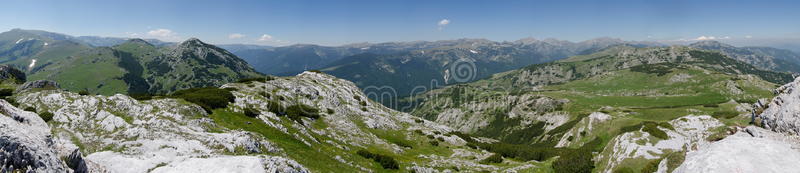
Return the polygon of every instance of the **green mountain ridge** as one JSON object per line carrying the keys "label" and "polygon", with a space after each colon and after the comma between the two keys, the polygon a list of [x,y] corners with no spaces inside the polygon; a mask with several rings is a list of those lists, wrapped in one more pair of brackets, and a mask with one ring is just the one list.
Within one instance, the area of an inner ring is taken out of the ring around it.
{"label": "green mountain ridge", "polygon": [[62,88],[73,91],[81,91],[85,90],[93,93],[109,95],[119,93],[167,93],[181,89],[199,87],[216,86],[235,81],[239,79],[262,76],[244,61],[240,59],[226,50],[193,38],[172,46],[157,46],[141,39],[129,39],[122,43],[109,47],[92,47],[78,38],[62,34],[43,31],[15,29],[7,32],[0,33],[0,62],[22,69],[28,74],[30,80],[52,80],[61,84]]}
{"label": "green mountain ridge", "polygon": [[[679,46],[651,48],[636,48],[622,46],[606,49],[597,53],[572,57],[554,62],[534,65],[494,75],[489,78],[469,83],[454,85],[403,99],[401,106],[411,106],[410,114],[451,127],[460,132],[499,140],[488,150],[508,157],[525,158],[514,150],[543,151],[569,149],[592,148],[599,149],[584,152],[583,159],[590,159],[594,172],[611,172],[623,169],[643,170],[650,160],[636,157],[609,156],[614,153],[623,152],[616,142],[628,140],[628,135],[650,135],[654,143],[684,132],[674,132],[668,128],[680,123],[676,119],[685,118],[705,123],[720,122],[727,126],[746,126],[750,118],[745,116],[750,110],[746,109],[750,104],[770,98],[775,85],[792,79],[792,74],[766,71],[724,55],[719,52]],[[669,149],[658,149],[665,154],[656,154],[652,157],[671,157],[668,153],[681,156],[686,152]],[[712,117],[695,117],[691,115],[712,115]],[[720,132],[709,130],[704,135]],[[671,165],[668,169],[673,169],[678,165]],[[518,148],[513,150],[501,146]]]}

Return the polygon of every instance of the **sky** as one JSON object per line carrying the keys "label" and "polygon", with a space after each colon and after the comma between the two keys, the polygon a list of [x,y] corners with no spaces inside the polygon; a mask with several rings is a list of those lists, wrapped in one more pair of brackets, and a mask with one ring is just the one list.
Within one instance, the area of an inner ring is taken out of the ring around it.
{"label": "sky", "polygon": [[239,43],[277,46],[302,43],[306,44],[337,45],[366,42],[408,41],[425,40],[429,41],[464,38],[484,38],[497,41],[512,41],[527,37],[540,39],[551,38],[573,41],[580,41],[600,37],[612,37],[627,40],[668,41],[773,39],[800,38],[800,1],[760,1],[642,0],[602,1],[598,0],[520,1],[420,0],[344,0],[340,1],[326,0],[235,1],[173,0],[100,1],[82,0],[67,1],[59,0],[12,0],[0,2],[0,32],[16,28],[45,30],[77,36],[90,35],[95,36],[153,38],[169,41],[179,41],[194,37],[215,44],[228,44]]}

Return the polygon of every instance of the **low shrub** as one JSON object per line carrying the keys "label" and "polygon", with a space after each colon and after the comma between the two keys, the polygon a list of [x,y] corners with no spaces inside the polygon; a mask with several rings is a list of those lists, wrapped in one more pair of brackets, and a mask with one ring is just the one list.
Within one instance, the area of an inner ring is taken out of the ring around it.
{"label": "low shrub", "polygon": [[280,103],[280,102],[269,100],[268,99],[267,104],[268,111],[272,112],[279,116],[283,116],[287,114],[286,113],[285,109]]}
{"label": "low shrub", "polygon": [[0,89],[0,97],[5,97],[13,95],[14,89],[3,88],[5,89]]}
{"label": "low shrub", "polygon": [[90,94],[88,90],[82,90],[77,93],[80,95],[89,95]]}
{"label": "low shrub", "polygon": [[266,76],[268,77],[262,77],[246,78],[240,79],[235,83],[251,83],[255,81],[256,82],[264,82],[272,80],[274,80],[274,78],[270,76]]}
{"label": "low shrub", "polygon": [[38,114],[40,115],[39,116],[46,122],[47,122],[51,121],[54,115],[53,113],[49,112],[42,112]]}
{"label": "low shrub", "polygon": [[431,140],[430,142],[429,140],[429,144],[433,146],[439,146],[439,141],[435,140]]}
{"label": "low shrub", "polygon": [[413,120],[417,123],[423,123],[424,121],[420,119],[415,119]]}
{"label": "low shrub", "polygon": [[645,167],[643,167],[641,172],[645,173],[646,172],[648,173],[657,172],[658,170],[659,165],[662,160],[663,159],[655,159],[657,160],[653,160],[649,161]]}
{"label": "low shrub", "polygon": [[625,126],[620,129],[620,133],[624,133],[629,132],[638,131],[642,128],[642,124],[641,123],[639,124],[632,125],[628,126]]}
{"label": "low shrub", "polygon": [[10,104],[16,107],[19,107],[19,103],[17,103],[15,99],[12,97],[7,97],[3,98],[5,100]]}
{"label": "low shrub", "polygon": [[395,161],[393,157],[385,155],[372,153],[366,150],[361,150],[357,151],[357,154],[365,158],[370,159],[371,159],[377,162],[385,169],[399,169],[399,164]]}
{"label": "low shrub", "polygon": [[555,161],[554,161],[552,166],[556,173],[591,173],[594,168],[593,156],[591,151],[584,149],[578,149],[576,150],[567,150],[561,153],[559,158]]}
{"label": "low shrub", "polygon": [[258,112],[258,111],[252,108],[244,108],[243,112],[245,113],[243,114],[249,117],[253,117],[253,118],[257,117],[259,113]]}
{"label": "low shrub", "polygon": [[646,132],[655,137],[662,139],[669,139],[669,137],[666,132],[658,128],[658,123],[648,121],[643,123],[644,125],[642,130],[645,132]]}
{"label": "low shrub", "polygon": [[36,109],[32,107],[27,107],[23,110],[25,111],[32,112],[36,112]]}
{"label": "low shrub", "polygon": [[143,101],[144,100],[150,100],[156,96],[160,96],[160,95],[148,93],[131,93],[129,96],[137,100]]}
{"label": "low shrub", "polygon": [[296,121],[300,121],[302,116],[303,117],[307,117],[313,119],[317,119],[320,117],[319,112],[319,110],[310,106],[305,105],[301,104],[297,104],[287,107],[286,108],[286,115],[291,119]]}
{"label": "low shrub", "polygon": [[235,99],[234,95],[228,90],[210,87],[205,88],[194,88],[182,90],[177,91],[170,95],[174,98],[180,98],[185,100],[196,104],[202,107],[206,112],[211,113],[213,109],[222,108],[227,107],[228,104],[233,102]]}
{"label": "low shrub", "polygon": [[725,119],[729,119],[737,116],[739,113],[735,111],[716,111],[718,112],[714,112],[711,116],[715,118],[720,119],[724,118]]}
{"label": "low shrub", "polygon": [[309,72],[320,73],[320,74],[324,74],[322,71],[318,70],[309,70]]}
{"label": "low shrub", "polygon": [[335,112],[333,109],[327,108],[326,113],[329,114],[334,114]]}
{"label": "low shrub", "polygon": [[676,130],[675,129],[670,123],[666,122],[661,122],[657,124],[659,125],[657,126],[672,130]]}
{"label": "low shrub", "polygon": [[486,164],[493,163],[502,163],[503,159],[501,155],[497,154],[492,154],[492,155],[480,161],[480,163]]}

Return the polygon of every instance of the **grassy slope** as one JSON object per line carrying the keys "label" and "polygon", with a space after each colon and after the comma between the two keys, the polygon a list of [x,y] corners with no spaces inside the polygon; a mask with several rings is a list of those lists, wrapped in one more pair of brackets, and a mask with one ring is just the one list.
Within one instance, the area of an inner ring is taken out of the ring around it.
{"label": "grassy slope", "polygon": [[[775,87],[775,84],[755,78],[746,80],[746,76],[739,76],[712,71],[704,70],[695,66],[682,65],[682,66],[670,68],[668,73],[664,74],[638,72],[625,69],[602,74],[565,83],[543,87],[541,91],[534,92],[547,97],[567,99],[571,101],[562,107],[567,112],[574,117],[600,111],[608,113],[616,117],[611,121],[595,127],[593,131],[589,132],[578,142],[573,143],[569,148],[578,148],[584,143],[599,137],[605,144],[621,132],[621,127],[636,125],[646,121],[665,122],[683,116],[691,114],[711,114],[722,111],[735,111],[736,104],[728,101],[733,100],[749,102],[759,98],[768,98],[772,96],[770,89]],[[739,116],[729,119],[720,119],[728,125],[745,125],[750,119],[746,117]],[[513,94],[500,91],[485,92],[476,95],[470,100],[482,100],[490,98],[494,95]],[[624,162],[622,166],[638,169],[647,164],[646,160],[630,160]],[[732,80],[743,93],[739,94],[730,93],[725,84]],[[691,76],[684,82],[674,82],[669,80],[678,74]],[[418,116],[428,116],[439,113],[431,108],[426,111],[414,112]],[[488,82],[484,81],[471,86],[449,87],[450,92],[453,88],[471,88],[485,86]],[[440,90],[446,100],[453,96],[446,90]],[[484,134],[484,136],[503,136],[503,134]],[[498,133],[508,133],[500,131]]]}
{"label": "grassy slope", "polygon": [[40,71],[31,75],[29,80],[49,79],[57,81],[63,89],[74,91],[78,91],[86,89],[92,93],[105,94],[111,94],[127,91],[127,84],[120,79],[126,72],[121,68],[117,66],[119,59],[114,55],[113,50],[106,48],[99,48],[91,50],[83,51],[51,65],[45,70]]}

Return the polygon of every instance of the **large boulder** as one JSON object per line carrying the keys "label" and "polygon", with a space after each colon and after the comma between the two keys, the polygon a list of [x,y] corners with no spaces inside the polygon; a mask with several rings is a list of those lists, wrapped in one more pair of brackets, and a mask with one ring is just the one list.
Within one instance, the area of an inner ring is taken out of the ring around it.
{"label": "large boulder", "polygon": [[0,100],[0,172],[68,172],[66,165],[60,160],[56,150],[54,148],[54,144],[49,126],[39,117],[34,113],[21,110],[11,105],[4,100]]}
{"label": "large boulder", "polygon": [[27,91],[34,89],[60,89],[60,85],[57,82],[49,80],[35,80],[37,81],[32,81],[26,82],[22,85],[20,85],[17,89],[18,92],[22,92]]}
{"label": "large boulder", "polygon": [[24,83],[26,80],[26,76],[24,72],[18,69],[8,65],[0,65],[0,81],[9,80],[13,80],[17,83]]}
{"label": "large boulder", "polygon": [[784,85],[774,90],[774,92],[777,96],[773,98],[771,102],[768,104],[766,109],[759,115],[765,128],[778,132],[787,133],[787,134],[796,135],[800,134],[800,92],[795,91],[800,83],[800,78],[796,78],[793,82]]}

